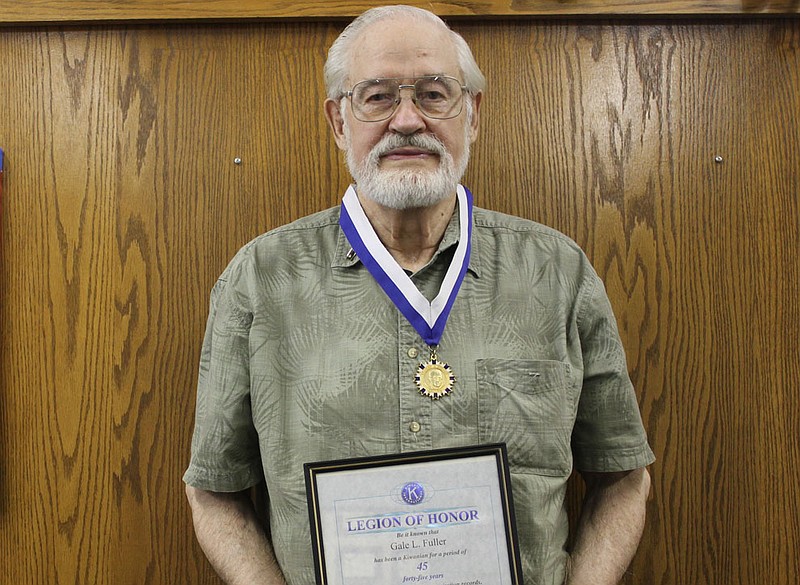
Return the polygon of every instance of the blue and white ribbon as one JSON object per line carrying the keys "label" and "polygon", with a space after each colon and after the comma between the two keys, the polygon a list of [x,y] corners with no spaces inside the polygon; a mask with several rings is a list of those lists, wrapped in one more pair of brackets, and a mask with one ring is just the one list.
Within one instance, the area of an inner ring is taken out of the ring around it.
{"label": "blue and white ribbon", "polygon": [[366,216],[353,186],[349,187],[343,198],[340,225],[355,253],[388,296],[429,346],[435,347],[439,344],[452,307],[466,273],[470,258],[472,227],[472,194],[461,185],[457,186],[460,231],[459,244],[437,295],[431,303],[423,296],[406,273],[395,260],[380,240]]}

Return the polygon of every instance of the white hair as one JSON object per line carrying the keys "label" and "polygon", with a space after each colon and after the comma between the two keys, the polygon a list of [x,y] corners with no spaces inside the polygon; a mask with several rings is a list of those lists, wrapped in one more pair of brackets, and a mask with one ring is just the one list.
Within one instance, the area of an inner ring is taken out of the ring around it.
{"label": "white hair", "polygon": [[[365,159],[360,161],[356,159],[351,144],[351,136],[347,118],[343,118],[343,128],[346,141],[346,161],[359,193],[386,207],[398,210],[432,206],[452,194],[464,173],[470,157],[470,125],[466,119],[463,127],[464,149],[459,159],[455,159],[442,142],[434,136],[422,133],[407,135],[388,133],[372,148]],[[380,160],[382,156],[401,146],[415,146],[426,150],[439,156],[441,162],[435,171],[424,171],[404,169],[388,170],[380,169]]]}
{"label": "white hair", "polygon": [[478,66],[468,45],[461,35],[451,30],[441,18],[429,11],[411,6],[396,5],[372,8],[363,13],[348,25],[330,47],[324,69],[327,97],[336,100],[349,90],[349,70],[353,44],[364,30],[374,23],[389,18],[400,16],[410,17],[429,22],[442,27],[448,32],[455,48],[459,65],[468,94],[473,97],[478,93],[484,91],[486,83],[485,77]]}

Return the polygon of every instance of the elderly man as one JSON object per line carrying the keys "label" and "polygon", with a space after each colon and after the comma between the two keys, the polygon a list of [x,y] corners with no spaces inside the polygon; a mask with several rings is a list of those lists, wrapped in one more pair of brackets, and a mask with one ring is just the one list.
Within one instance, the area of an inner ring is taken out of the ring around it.
{"label": "elderly man", "polygon": [[[649,481],[645,467],[654,460],[644,432],[615,323],[602,283],[579,248],[570,239],[540,224],[472,207],[471,195],[459,183],[478,132],[484,79],[463,39],[430,12],[408,7],[383,7],[366,12],[348,27],[331,47],[325,69],[328,96],[324,108],[337,145],[344,151],[355,183],[344,196],[342,206],[304,218],[258,237],[237,254],[215,285],[200,368],[196,422],[190,467],[184,475],[199,543],[226,583],[307,585],[315,582],[303,472],[306,462],[501,442],[507,443],[524,579],[527,584],[613,584],[619,581],[635,551],[642,532]],[[587,493],[573,549],[567,553],[568,524],[564,506],[566,482],[575,467],[587,482]],[[269,530],[262,529],[247,493],[264,478],[269,505]]]}

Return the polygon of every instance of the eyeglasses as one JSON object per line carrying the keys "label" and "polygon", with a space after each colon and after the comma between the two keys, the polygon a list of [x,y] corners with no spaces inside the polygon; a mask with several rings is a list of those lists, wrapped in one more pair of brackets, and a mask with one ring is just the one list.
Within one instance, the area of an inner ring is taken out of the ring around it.
{"label": "eyeglasses", "polygon": [[343,97],[350,98],[353,113],[356,119],[365,122],[376,122],[388,119],[395,112],[401,101],[401,90],[406,89],[413,90],[412,102],[426,116],[433,119],[449,119],[458,116],[463,108],[463,95],[467,88],[454,78],[446,76],[427,76],[414,79],[414,84],[403,84],[399,78],[386,78],[366,80],[357,83],[352,90],[345,93]]}

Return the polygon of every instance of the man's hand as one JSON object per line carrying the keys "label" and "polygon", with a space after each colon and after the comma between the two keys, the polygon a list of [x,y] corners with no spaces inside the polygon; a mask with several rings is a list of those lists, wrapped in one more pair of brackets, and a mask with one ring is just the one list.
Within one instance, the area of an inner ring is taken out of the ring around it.
{"label": "man's hand", "polygon": [[647,499],[650,489],[650,477],[645,467],[626,472],[614,473],[583,473],[587,486],[566,585],[616,585],[622,578],[635,553],[643,531]]}
{"label": "man's hand", "polygon": [[248,492],[228,493],[211,492],[187,486],[186,493],[191,507],[196,535],[201,547],[219,576],[229,585],[285,585],[285,581],[273,553],[272,548],[261,525]]}

